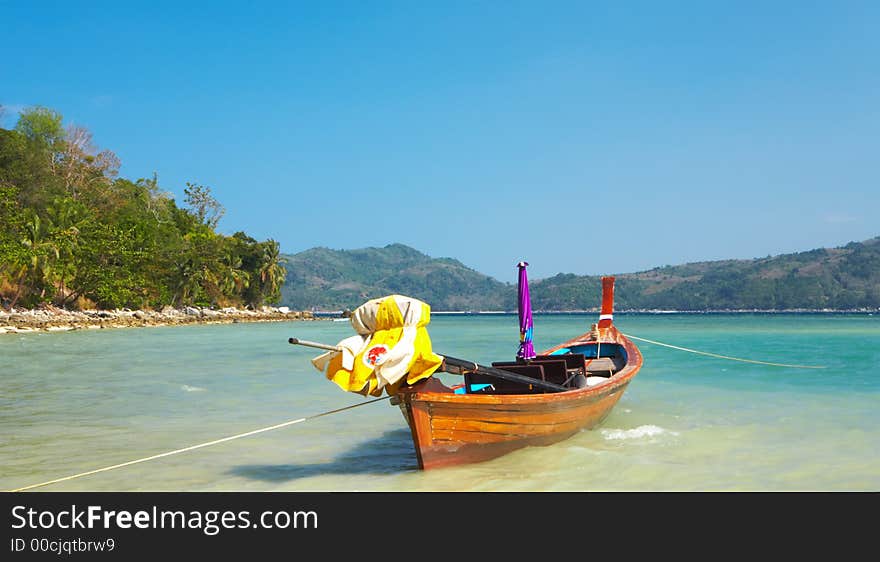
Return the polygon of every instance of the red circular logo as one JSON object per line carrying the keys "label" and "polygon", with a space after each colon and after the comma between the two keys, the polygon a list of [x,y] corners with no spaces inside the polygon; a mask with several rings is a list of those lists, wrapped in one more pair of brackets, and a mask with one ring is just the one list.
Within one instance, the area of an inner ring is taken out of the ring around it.
{"label": "red circular logo", "polygon": [[388,347],[383,344],[379,344],[370,347],[363,355],[363,362],[370,367],[374,367],[381,362],[382,359],[389,350]]}

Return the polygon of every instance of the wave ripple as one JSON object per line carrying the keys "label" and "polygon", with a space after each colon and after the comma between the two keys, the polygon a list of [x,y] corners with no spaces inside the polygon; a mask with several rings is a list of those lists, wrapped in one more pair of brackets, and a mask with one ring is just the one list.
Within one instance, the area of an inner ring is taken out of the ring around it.
{"label": "wave ripple", "polygon": [[655,425],[643,425],[632,429],[604,429],[600,430],[601,434],[608,440],[613,440],[636,439],[648,437],[652,437],[668,433],[674,435],[678,435],[677,432],[670,431]]}

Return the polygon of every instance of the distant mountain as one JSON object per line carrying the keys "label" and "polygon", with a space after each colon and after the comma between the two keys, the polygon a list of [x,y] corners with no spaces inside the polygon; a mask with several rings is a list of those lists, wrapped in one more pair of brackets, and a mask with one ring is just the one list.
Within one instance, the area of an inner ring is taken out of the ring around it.
{"label": "distant mountain", "polygon": [[880,307],[880,236],[863,242],[853,242],[838,248],[821,248],[808,251],[750,260],[731,260],[693,263],[679,266],[656,268],[649,271],[621,276],[620,305],[638,308],[690,310],[757,309],[783,310],[800,309],[852,309]]}
{"label": "distant mountain", "polygon": [[[854,242],[838,248],[822,249],[750,260],[728,260],[690,263],[683,265],[659,267],[648,271],[616,275],[615,307],[620,310],[630,309],[651,310],[736,310],[851,309],[880,307],[880,236],[860,243]],[[530,287],[533,308],[542,310],[593,309],[599,301],[600,282],[598,277],[561,274],[533,283]]]}
{"label": "distant mountain", "polygon": [[515,305],[516,288],[474,270],[451,258],[433,258],[403,244],[392,244],[381,248],[374,247],[352,250],[334,250],[326,248],[313,248],[294,255],[283,255],[283,261],[288,273],[282,291],[282,303],[296,310],[351,310],[370,299],[396,293],[414,297],[430,304],[434,311],[508,309]]}
{"label": "distant mountain", "polygon": [[[853,242],[845,246],[748,260],[730,260],[699,262],[616,275],[615,306],[616,310],[709,310],[880,309],[880,236],[863,242]],[[292,308],[328,310],[353,309],[368,299],[393,293],[403,294],[424,300],[435,310],[515,310],[516,286],[498,281],[449,258],[435,259],[400,243],[384,247],[349,250],[313,249],[284,258],[288,272],[281,301]],[[546,311],[595,310],[600,300],[600,277],[561,273],[548,279],[530,280],[530,291],[533,309]]]}

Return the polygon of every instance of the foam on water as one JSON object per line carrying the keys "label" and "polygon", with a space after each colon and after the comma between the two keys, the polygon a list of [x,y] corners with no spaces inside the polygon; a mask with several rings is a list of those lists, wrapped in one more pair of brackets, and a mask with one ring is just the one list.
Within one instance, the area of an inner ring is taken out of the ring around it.
{"label": "foam on water", "polygon": [[181,389],[187,392],[202,392],[206,390],[205,388],[204,388],[185,384],[181,386]]}
{"label": "foam on water", "polygon": [[678,436],[678,432],[670,431],[655,425],[643,425],[632,429],[601,429],[600,432],[606,440],[618,440],[639,439],[647,437],[653,437],[667,433]]}

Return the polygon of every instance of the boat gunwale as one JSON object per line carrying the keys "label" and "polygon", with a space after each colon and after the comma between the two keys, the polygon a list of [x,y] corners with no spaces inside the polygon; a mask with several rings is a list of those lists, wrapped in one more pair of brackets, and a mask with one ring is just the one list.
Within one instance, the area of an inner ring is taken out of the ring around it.
{"label": "boat gunwale", "polygon": [[642,367],[643,357],[635,344],[621,333],[612,325],[604,330],[611,337],[606,341],[589,340],[590,332],[582,334],[546,350],[541,354],[549,354],[556,350],[572,345],[595,344],[618,344],[623,346],[627,355],[627,364],[605,381],[592,386],[551,393],[523,394],[457,394],[453,392],[419,391],[417,386],[400,390],[405,400],[411,402],[458,403],[464,405],[533,404],[537,405],[579,400],[607,394],[621,386],[626,386]]}

